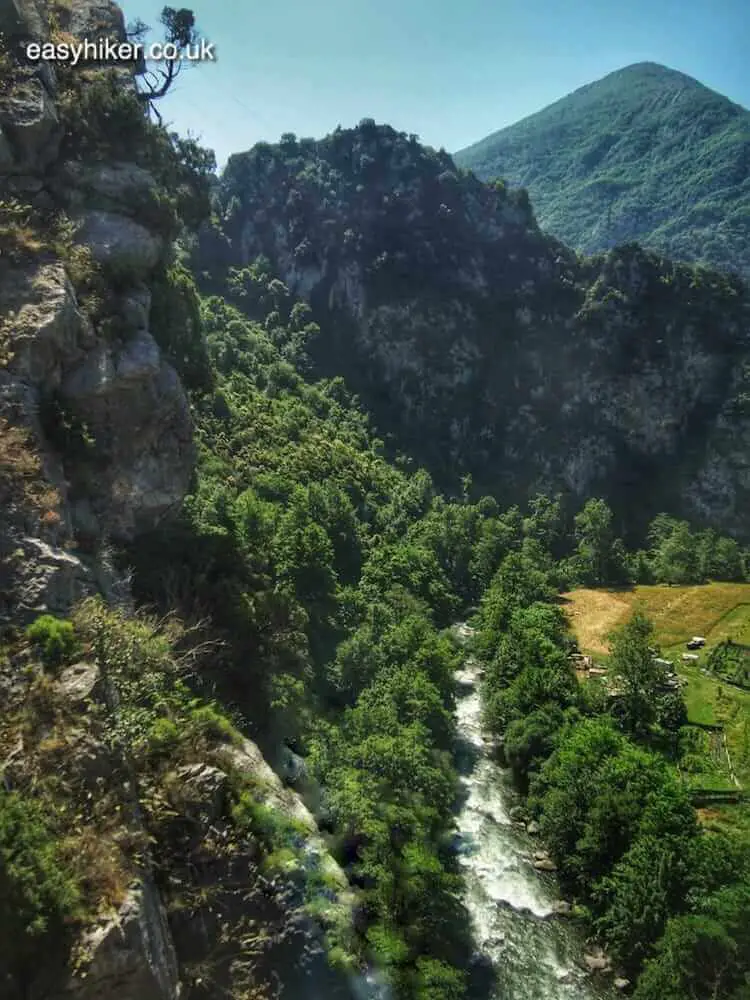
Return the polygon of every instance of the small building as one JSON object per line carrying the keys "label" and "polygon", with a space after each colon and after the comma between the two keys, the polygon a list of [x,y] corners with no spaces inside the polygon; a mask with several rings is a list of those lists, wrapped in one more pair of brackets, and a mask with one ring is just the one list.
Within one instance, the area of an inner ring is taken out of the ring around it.
{"label": "small building", "polygon": [[690,653],[684,653],[680,656],[683,662],[697,662],[700,658],[698,654]]}
{"label": "small building", "polygon": [[685,644],[689,650],[702,648],[705,645],[706,641],[704,637],[699,636],[695,636]]}

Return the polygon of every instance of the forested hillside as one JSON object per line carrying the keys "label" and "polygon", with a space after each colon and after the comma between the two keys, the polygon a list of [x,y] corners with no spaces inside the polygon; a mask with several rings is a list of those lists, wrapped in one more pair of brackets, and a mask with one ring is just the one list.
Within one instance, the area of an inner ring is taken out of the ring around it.
{"label": "forested hillside", "polygon": [[669,262],[632,244],[585,260],[539,230],[525,195],[498,184],[484,185],[457,169],[448,154],[422,147],[414,138],[365,120],[318,141],[285,136],[277,146],[263,144],[231,158],[214,194],[214,228],[203,233],[196,268],[214,276],[231,267],[246,273],[261,258],[295,294],[309,303],[321,331],[308,348],[317,374],[343,376],[371,414],[390,451],[404,449],[429,468],[441,487],[457,492],[461,476],[471,474],[476,490],[521,502],[538,492],[562,492],[578,505],[591,495],[604,496],[633,537],[662,509],[743,536],[747,462],[744,377],[750,322],[746,286],[718,272]]}
{"label": "forested hillside", "polygon": [[487,137],[454,155],[457,164],[487,181],[499,178],[529,191],[541,227],[569,245],[588,254],[633,241],[678,261],[695,261],[750,277],[750,112],[684,74],[656,64],[642,63],[623,68],[570,94],[534,115]]}

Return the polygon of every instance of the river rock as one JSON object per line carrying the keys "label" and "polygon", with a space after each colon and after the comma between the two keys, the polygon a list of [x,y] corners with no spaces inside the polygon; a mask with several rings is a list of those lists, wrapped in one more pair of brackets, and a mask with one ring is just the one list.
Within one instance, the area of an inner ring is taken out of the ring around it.
{"label": "river rock", "polygon": [[526,825],[526,830],[530,835],[535,836],[540,833],[540,827],[537,822],[533,820]]}
{"label": "river rock", "polygon": [[553,905],[553,912],[559,916],[568,916],[572,914],[572,904],[564,900],[558,900]]}
{"label": "river rock", "polygon": [[512,821],[525,821],[526,814],[523,806],[519,805],[515,805],[510,808],[509,812],[509,816]]}
{"label": "river rock", "polygon": [[600,950],[596,952],[584,955],[584,962],[587,968],[591,972],[605,972],[611,969],[610,959]]}
{"label": "river rock", "polygon": [[615,989],[621,992],[625,992],[630,986],[630,982],[627,978],[619,977],[615,979],[613,984]]}
{"label": "river rock", "polygon": [[553,872],[557,871],[557,865],[548,857],[540,859],[534,861],[534,867],[537,871],[548,872]]}

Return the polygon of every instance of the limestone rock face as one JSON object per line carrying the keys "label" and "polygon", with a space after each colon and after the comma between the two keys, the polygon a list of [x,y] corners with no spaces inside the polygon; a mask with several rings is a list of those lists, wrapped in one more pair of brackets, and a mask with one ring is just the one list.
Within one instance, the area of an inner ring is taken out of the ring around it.
{"label": "limestone rock face", "polygon": [[124,216],[109,212],[95,210],[84,213],[77,237],[80,242],[89,247],[96,262],[117,273],[124,270],[134,278],[142,278],[153,272],[165,249],[160,237],[152,233],[144,226]]}
{"label": "limestone rock face", "polygon": [[143,881],[131,889],[118,912],[91,930],[82,944],[90,959],[86,964],[85,977],[77,976],[55,1000],[145,1000],[178,1000],[180,993],[177,963],[164,909],[157,891],[151,882]]}
{"label": "limestone rock face", "polygon": [[46,23],[43,13],[43,8],[39,0],[0,0],[0,32],[9,39],[18,36],[30,36],[36,38],[45,38],[47,34]]}
{"label": "limestone rock face", "polygon": [[56,159],[62,135],[62,128],[53,98],[41,78],[28,75],[15,87],[11,95],[0,96],[0,125],[9,148],[11,161],[9,165],[14,173],[30,172],[45,168]]}
{"label": "limestone rock face", "polygon": [[89,427],[97,452],[105,461],[95,482],[89,480],[86,492],[89,510],[94,510],[113,539],[123,540],[155,524],[159,517],[178,504],[188,489],[194,458],[189,410],[184,391],[174,370],[163,360],[159,349],[150,333],[142,330],[122,346],[99,344],[68,376],[62,384],[62,395]]}
{"label": "limestone rock face", "polygon": [[[90,256],[92,268],[101,267],[101,280],[112,283],[110,318],[114,335],[79,301],[63,264],[50,249],[35,253],[32,239],[23,253],[0,260],[0,425],[23,429],[40,462],[38,495],[43,496],[42,480],[49,486],[49,503],[32,512],[27,497],[13,496],[0,516],[0,615],[27,620],[43,610],[64,614],[74,601],[98,587],[97,549],[105,538],[121,542],[152,526],[186,494],[194,462],[190,414],[184,389],[149,332],[151,297],[149,283],[167,251],[167,237],[146,210],[159,202],[155,178],[133,162],[80,159],[61,161],[59,98],[54,66],[42,64],[35,68],[18,66],[0,95],[0,182],[21,200],[45,199],[45,204],[73,219],[75,240]],[[76,0],[57,11],[61,29],[78,37],[126,37],[122,10],[108,0]],[[0,0],[0,27],[10,39],[46,39],[49,12],[42,0]],[[74,442],[62,432],[61,424],[76,428]],[[83,539],[88,555],[84,559],[73,547]]]}

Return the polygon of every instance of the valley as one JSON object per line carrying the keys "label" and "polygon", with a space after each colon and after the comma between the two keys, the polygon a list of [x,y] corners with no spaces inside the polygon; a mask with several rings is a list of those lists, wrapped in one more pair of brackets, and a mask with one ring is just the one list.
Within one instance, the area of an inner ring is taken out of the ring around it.
{"label": "valley", "polygon": [[[744,110],[662,67],[639,63],[561,103],[571,128],[553,150],[535,129],[561,113],[558,104],[522,130],[521,154],[542,170],[539,193],[466,169],[448,153],[371,117],[312,139],[284,131],[275,141],[237,142],[223,169],[192,132],[173,130],[166,108],[192,85],[176,57],[159,64],[30,61],[27,43],[138,42],[156,35],[180,56],[199,42],[195,12],[166,6],[149,27],[107,0],[0,0],[0,997],[4,1000],[606,1000],[747,1000],[750,971],[750,672],[750,294],[745,279]],[[560,241],[549,219],[556,170],[586,225]],[[663,138],[693,114],[686,164]],[[241,20],[279,13],[237,9],[216,52],[230,51]],[[631,153],[654,163],[649,206]],[[619,241],[639,204],[643,244]],[[211,125],[229,112],[208,82]],[[691,184],[706,195],[697,216],[684,213]],[[621,145],[601,129],[640,120]],[[271,104],[281,80],[269,70],[262,81]],[[578,251],[593,223],[592,256]]]}

